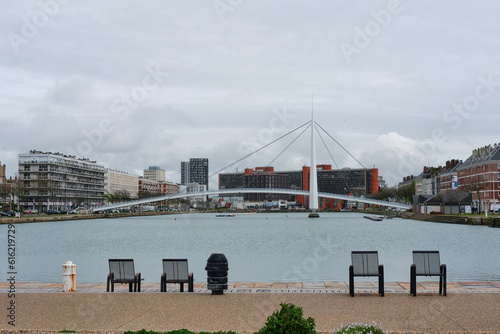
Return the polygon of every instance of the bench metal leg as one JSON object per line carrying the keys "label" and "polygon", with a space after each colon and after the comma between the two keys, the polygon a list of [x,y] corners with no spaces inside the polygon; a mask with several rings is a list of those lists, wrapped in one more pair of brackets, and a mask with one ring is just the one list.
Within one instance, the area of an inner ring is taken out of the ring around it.
{"label": "bench metal leg", "polygon": [[111,292],[114,292],[114,277],[113,273],[109,273],[107,279],[107,286],[106,290],[108,293],[111,289]]}
{"label": "bench metal leg", "polygon": [[141,292],[141,273],[137,273],[135,277],[134,292]]}

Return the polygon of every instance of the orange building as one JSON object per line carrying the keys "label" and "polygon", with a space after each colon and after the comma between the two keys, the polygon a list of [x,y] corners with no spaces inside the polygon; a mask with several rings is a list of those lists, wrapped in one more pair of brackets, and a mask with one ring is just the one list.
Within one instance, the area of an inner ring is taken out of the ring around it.
{"label": "orange building", "polygon": [[[317,165],[318,191],[339,194],[367,195],[377,193],[379,185],[378,169],[344,169],[334,170],[331,165],[324,164]],[[288,176],[288,186],[279,185],[280,188],[310,190],[310,167],[306,166],[302,167],[302,170],[294,171],[275,171],[273,167],[257,167],[254,169],[249,168],[245,169],[244,173],[223,173],[219,174],[219,189],[245,188],[245,179],[251,175],[262,175],[266,174],[278,176],[283,175]],[[320,198],[319,209],[332,208],[340,208],[339,201],[325,198]],[[302,195],[295,195],[295,201],[308,208],[308,196]],[[251,187],[259,188],[256,185]],[[269,184],[265,187],[269,189]],[[248,183],[247,186],[252,186]]]}

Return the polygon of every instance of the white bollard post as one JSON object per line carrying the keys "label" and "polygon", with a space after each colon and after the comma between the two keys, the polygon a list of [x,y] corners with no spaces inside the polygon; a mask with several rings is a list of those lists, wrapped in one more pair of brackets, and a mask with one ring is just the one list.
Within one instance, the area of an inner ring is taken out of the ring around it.
{"label": "white bollard post", "polygon": [[65,292],[75,292],[76,274],[76,265],[74,264],[70,261],[66,261],[66,263],[62,265],[62,278],[63,276],[62,291]]}

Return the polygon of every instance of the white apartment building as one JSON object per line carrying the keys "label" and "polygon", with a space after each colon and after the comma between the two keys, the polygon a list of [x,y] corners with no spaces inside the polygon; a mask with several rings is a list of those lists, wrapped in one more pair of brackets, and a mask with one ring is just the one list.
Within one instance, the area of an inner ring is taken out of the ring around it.
{"label": "white apartment building", "polygon": [[104,186],[105,193],[116,194],[121,191],[125,191],[130,195],[130,199],[134,199],[138,198],[139,186],[139,176],[132,175],[128,173],[109,169],[106,169],[104,176],[105,188]]}
{"label": "white apartment building", "polygon": [[50,208],[67,209],[75,208],[82,205],[88,207],[93,205],[102,204],[104,191],[104,166],[88,159],[78,158],[60,153],[44,152],[32,150],[29,154],[19,154],[19,178],[23,190],[23,194],[20,199],[20,205],[25,209],[33,209],[43,212]]}
{"label": "white apartment building", "polygon": [[151,166],[147,169],[143,169],[143,175],[145,179],[153,180],[157,182],[162,182],[166,181],[165,176],[165,170],[164,170],[157,166]]}
{"label": "white apartment building", "polygon": [[[196,183],[188,183],[186,186],[188,194],[189,193],[193,193],[206,191],[208,186]],[[199,202],[206,201],[207,196],[205,194],[204,196],[200,196],[190,197],[191,202]]]}

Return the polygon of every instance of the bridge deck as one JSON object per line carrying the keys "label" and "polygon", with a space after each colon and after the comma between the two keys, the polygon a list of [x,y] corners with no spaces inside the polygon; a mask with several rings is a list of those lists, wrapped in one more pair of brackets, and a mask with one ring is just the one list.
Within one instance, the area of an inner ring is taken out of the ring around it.
{"label": "bridge deck", "polygon": [[[120,208],[124,207],[140,205],[174,199],[181,198],[195,197],[216,195],[231,194],[258,193],[268,193],[294,195],[309,196],[310,192],[305,190],[287,189],[250,188],[237,188],[235,189],[225,189],[209,190],[201,192],[183,193],[172,194],[168,195],[135,200],[93,208],[93,211],[100,211]],[[321,192],[317,196],[324,198],[329,198],[364,203],[406,210],[410,210],[413,206],[403,203],[391,202],[361,197]]]}

